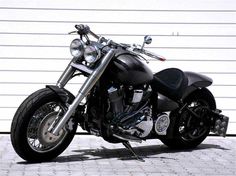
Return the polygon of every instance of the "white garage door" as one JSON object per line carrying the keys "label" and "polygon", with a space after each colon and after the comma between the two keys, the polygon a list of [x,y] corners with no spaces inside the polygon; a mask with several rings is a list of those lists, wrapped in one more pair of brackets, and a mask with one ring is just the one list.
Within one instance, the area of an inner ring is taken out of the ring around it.
{"label": "white garage door", "polygon": [[[164,63],[156,61],[151,61],[150,66],[154,72],[169,67],[177,67],[187,71],[193,71],[203,73],[213,78],[214,84],[210,89],[215,95],[218,107],[222,109],[226,115],[231,116],[228,134],[236,134],[236,14],[236,2],[233,0],[190,0],[186,1],[182,0],[151,0],[147,1],[141,0],[121,0],[117,1],[103,0],[59,0],[55,1],[41,0],[26,0],[22,1],[14,0],[8,1],[0,0],[0,132],[9,132],[12,118],[17,108],[24,99],[31,93],[47,84],[54,84],[71,58],[68,47],[71,41],[75,36],[67,35],[68,32],[73,30],[74,24],[84,23],[89,25],[96,33],[104,35],[117,41],[129,43],[141,43],[143,39],[143,35],[148,34],[153,36],[153,42],[149,47],[149,49],[161,55],[165,56],[168,60]],[[67,88],[76,91],[82,80],[79,80]]]}

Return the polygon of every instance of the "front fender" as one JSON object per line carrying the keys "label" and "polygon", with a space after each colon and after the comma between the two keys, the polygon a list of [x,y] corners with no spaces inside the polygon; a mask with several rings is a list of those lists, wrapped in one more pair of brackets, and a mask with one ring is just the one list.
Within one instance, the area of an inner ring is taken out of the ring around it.
{"label": "front fender", "polygon": [[186,90],[183,95],[182,98],[183,99],[193,92],[194,91],[198,89],[202,89],[201,88],[210,86],[213,82],[213,80],[211,78],[201,74],[193,72],[184,72],[188,80],[188,88],[187,86]]}
{"label": "front fender", "polygon": [[62,102],[66,104],[70,104],[74,101],[75,97],[72,93],[67,90],[63,88],[59,88],[58,86],[50,85],[46,85],[46,88],[48,88],[54,92],[55,92]]}

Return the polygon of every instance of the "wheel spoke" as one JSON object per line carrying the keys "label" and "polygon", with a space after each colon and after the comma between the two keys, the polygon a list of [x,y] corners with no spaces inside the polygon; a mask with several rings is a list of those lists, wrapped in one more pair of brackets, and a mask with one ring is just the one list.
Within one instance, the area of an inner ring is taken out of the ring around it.
{"label": "wheel spoke", "polygon": [[50,102],[42,106],[37,110],[36,110],[29,123],[27,131],[27,136],[29,145],[35,150],[39,152],[45,152],[52,149],[56,147],[59,142],[65,137],[67,133],[65,131],[60,133],[59,137],[52,138],[47,135],[50,135],[47,131],[50,125],[57,116],[58,112],[64,112],[64,109],[58,103],[54,102]]}

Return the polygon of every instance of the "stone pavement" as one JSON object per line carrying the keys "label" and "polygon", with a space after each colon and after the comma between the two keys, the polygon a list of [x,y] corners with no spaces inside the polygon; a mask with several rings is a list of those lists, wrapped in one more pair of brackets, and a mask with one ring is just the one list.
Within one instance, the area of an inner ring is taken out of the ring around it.
{"label": "stone pavement", "polygon": [[236,137],[220,138],[222,137],[208,137],[199,147],[194,150],[186,150],[178,151],[169,149],[158,140],[149,140],[141,144],[135,143],[131,143],[137,153],[145,158],[145,162],[141,162],[134,159],[130,153],[120,144],[109,144],[102,139],[94,136],[86,135],[76,135],[73,141],[66,151],[57,158],[51,162],[33,164],[27,163],[19,157],[17,155],[12,148],[9,135],[0,135],[0,176],[107,176],[117,175],[126,176],[147,176],[151,175],[166,176],[170,176],[174,175],[185,176],[189,175],[191,176],[212,175],[217,176],[236,175]]}

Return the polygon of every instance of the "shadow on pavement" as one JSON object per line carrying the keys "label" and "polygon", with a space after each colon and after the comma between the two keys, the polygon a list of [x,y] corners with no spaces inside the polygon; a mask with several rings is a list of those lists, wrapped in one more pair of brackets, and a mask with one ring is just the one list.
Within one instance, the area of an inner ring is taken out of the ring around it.
{"label": "shadow on pavement", "polygon": [[[51,161],[52,162],[64,163],[65,162],[71,162],[82,161],[93,160],[110,159],[115,158],[119,160],[137,160],[125,147],[123,148],[110,149],[108,148],[102,147],[98,149],[84,149],[71,151],[77,154],[65,156],[60,156]],[[191,153],[192,151],[209,149],[230,150],[222,147],[218,145],[210,144],[202,144],[197,147],[198,148],[192,149],[176,150],[168,148],[167,146],[163,145],[149,145],[145,146],[133,147],[137,155],[138,155],[145,160],[145,158],[155,158],[168,160],[177,160],[176,158],[168,157],[158,156],[158,154],[166,153],[170,153],[187,152]],[[18,162],[18,164],[37,164],[35,163],[31,163],[23,161],[24,162]]]}
{"label": "shadow on pavement", "polygon": [[[126,148],[110,149],[103,147],[100,149],[74,150],[73,152],[78,153],[74,155],[62,156],[57,157],[53,162],[61,162],[59,163],[66,162],[80,161],[93,160],[98,160],[103,159],[116,158],[120,160],[136,160],[136,159]],[[197,147],[197,148],[193,149],[177,150],[171,149],[163,145],[150,145],[146,146],[134,147],[134,149],[137,155],[141,156],[143,159],[148,158],[152,158],[167,159],[176,160],[176,158],[166,157],[161,157],[156,156],[156,155],[164,153],[169,153],[186,152],[190,152],[198,150],[210,149],[229,150],[218,145],[208,144],[202,144]]]}

